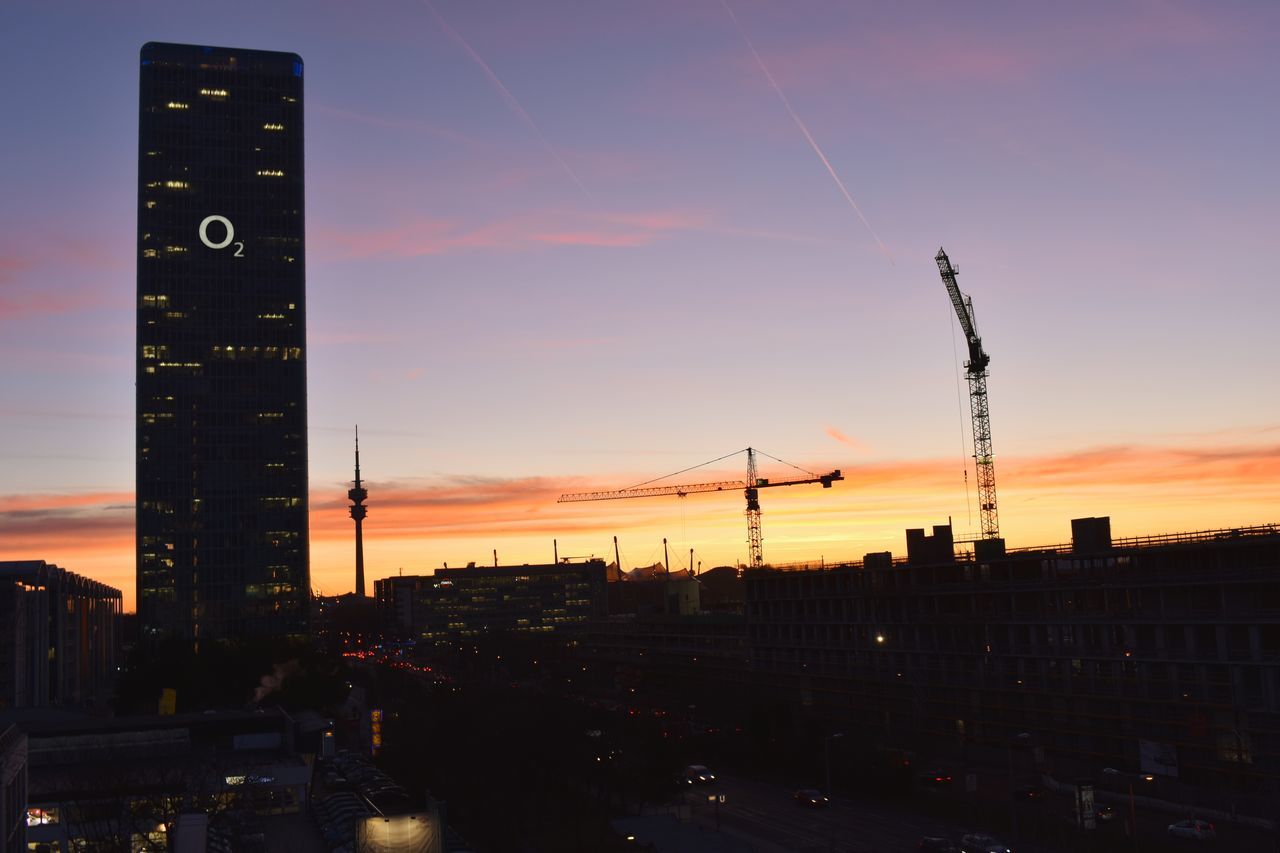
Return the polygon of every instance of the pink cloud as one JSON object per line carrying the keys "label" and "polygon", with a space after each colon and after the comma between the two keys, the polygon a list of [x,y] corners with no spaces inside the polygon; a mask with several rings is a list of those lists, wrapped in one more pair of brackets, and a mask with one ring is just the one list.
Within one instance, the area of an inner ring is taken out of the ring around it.
{"label": "pink cloud", "polygon": [[864,442],[846,435],[833,426],[828,426],[825,431],[828,436],[837,441],[856,450],[861,453],[865,453],[869,452],[869,448]]}
{"label": "pink cloud", "polygon": [[38,316],[66,313],[90,306],[95,300],[87,294],[55,294],[23,293],[19,292],[0,295],[0,322]]}
{"label": "pink cloud", "polygon": [[647,233],[611,234],[584,232],[562,232],[535,235],[531,238],[537,242],[562,246],[629,247],[641,246],[652,242],[652,236]]}
{"label": "pink cloud", "polygon": [[322,260],[346,260],[375,257],[407,258],[461,251],[491,249],[505,251],[520,251],[542,246],[564,246],[626,248],[648,245],[677,232],[698,229],[706,220],[705,216],[687,212],[613,213],[598,214],[563,211],[548,211],[535,215],[525,216],[474,226],[442,219],[416,219],[400,225],[362,231],[324,227],[318,229],[310,243]]}
{"label": "pink cloud", "polygon": [[348,122],[393,130],[409,130],[459,143],[470,148],[492,146],[487,141],[417,119],[401,117],[392,117],[363,113],[319,102],[313,102],[308,105],[308,113],[315,113]]}
{"label": "pink cloud", "polygon": [[0,283],[4,288],[0,295],[0,321],[73,313],[112,305],[115,291],[65,283],[66,278],[83,278],[83,271],[90,270],[97,274],[107,271],[117,271],[127,268],[131,250],[120,251],[114,244],[89,240],[66,239],[52,245],[47,235],[63,230],[34,228],[28,233],[7,233],[5,241],[23,249],[21,253],[0,246]]}
{"label": "pink cloud", "polygon": [[29,259],[12,256],[0,256],[0,283],[6,283],[14,278],[15,274],[25,271],[31,267],[31,262]]}

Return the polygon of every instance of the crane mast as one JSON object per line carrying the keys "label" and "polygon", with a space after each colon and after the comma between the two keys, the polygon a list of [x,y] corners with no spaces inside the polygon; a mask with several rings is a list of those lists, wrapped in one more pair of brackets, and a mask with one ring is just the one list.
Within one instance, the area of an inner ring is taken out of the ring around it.
{"label": "crane mast", "polygon": [[758,475],[755,449],[750,447],[745,450],[747,457],[747,475],[745,481],[723,481],[695,484],[664,486],[644,486],[620,490],[562,494],[557,503],[676,495],[682,497],[690,494],[742,489],[745,497],[750,559],[750,568],[763,568],[761,521],[761,509],[759,501],[759,488],[811,484],[821,484],[823,488],[831,488],[832,482],[844,479],[839,469],[824,474],[812,474],[808,477],[779,480],[761,479]]}
{"label": "crane mast", "polygon": [[952,265],[945,251],[940,248],[935,260],[967,342],[968,356],[965,366],[969,388],[975,467],[979,498],[981,534],[983,539],[999,539],[999,529],[996,490],[987,388],[987,369],[990,359],[983,347],[981,338],[977,333],[975,316],[971,298],[961,293],[956,280],[958,272]]}
{"label": "crane mast", "polygon": [[744,493],[746,502],[745,514],[747,519],[749,553],[752,568],[759,568],[763,567],[761,519],[758,488],[759,483],[754,448],[747,447],[747,476]]}

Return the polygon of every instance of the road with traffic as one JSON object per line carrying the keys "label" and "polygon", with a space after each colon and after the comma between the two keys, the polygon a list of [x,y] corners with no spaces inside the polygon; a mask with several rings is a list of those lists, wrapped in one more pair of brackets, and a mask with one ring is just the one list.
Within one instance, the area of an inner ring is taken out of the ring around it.
{"label": "road with traffic", "polygon": [[[983,832],[1003,838],[1003,834],[981,826],[963,826],[924,815],[892,803],[835,797],[825,808],[798,805],[793,798],[793,791],[774,783],[721,775],[714,786],[695,786],[683,794],[693,818],[709,828],[718,825],[721,831],[746,840],[760,853],[905,853],[916,850],[922,835],[945,836],[957,841],[966,833]],[[1050,853],[1050,848],[1019,844],[1016,853]]]}

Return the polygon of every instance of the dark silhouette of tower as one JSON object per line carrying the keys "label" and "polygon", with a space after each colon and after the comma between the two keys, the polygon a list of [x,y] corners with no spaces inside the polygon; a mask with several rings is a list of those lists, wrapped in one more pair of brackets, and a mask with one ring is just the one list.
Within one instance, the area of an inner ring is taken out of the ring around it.
{"label": "dark silhouette of tower", "polygon": [[348,490],[348,497],[352,502],[350,509],[350,514],[355,523],[355,571],[355,594],[361,598],[365,597],[364,560],[363,556],[362,523],[367,514],[367,509],[362,503],[367,497],[367,490],[362,487],[360,472],[358,438],[358,427],[357,425],[355,444],[355,474],[354,487]]}

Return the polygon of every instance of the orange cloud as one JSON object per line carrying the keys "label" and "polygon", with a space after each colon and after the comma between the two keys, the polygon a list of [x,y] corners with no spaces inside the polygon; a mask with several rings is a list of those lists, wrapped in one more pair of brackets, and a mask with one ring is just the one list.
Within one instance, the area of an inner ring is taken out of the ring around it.
{"label": "orange cloud", "polygon": [[[622,540],[624,565],[658,560],[664,536],[685,561],[691,546],[707,567],[745,558],[745,526],[741,494],[716,494],[637,500],[556,504],[560,493],[616,488],[626,475],[598,478],[506,478],[463,476],[370,482],[369,516],[364,525],[368,576],[383,577],[400,567],[421,573],[443,563],[488,562],[495,547],[503,563],[548,562],[556,538],[561,554],[611,556],[613,534]],[[1269,523],[1280,500],[1280,443],[1199,447],[1106,446],[1065,453],[996,459],[1002,531],[1012,547],[1066,541],[1071,517],[1111,515],[1117,536]],[[831,489],[771,489],[761,495],[767,560],[854,559],[871,550],[903,551],[902,530],[954,519],[958,535],[973,531],[974,483],[966,509],[963,467],[958,460],[926,459],[843,464],[844,480]],[[0,496],[0,554],[5,559],[43,559],[122,588],[128,609],[133,601],[133,496],[126,491],[74,494]],[[344,482],[313,489],[310,518],[313,584],[329,593],[351,589],[353,525],[347,513]]]}

